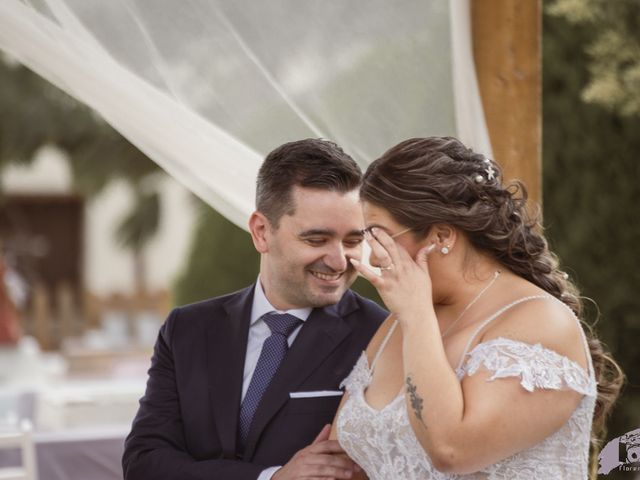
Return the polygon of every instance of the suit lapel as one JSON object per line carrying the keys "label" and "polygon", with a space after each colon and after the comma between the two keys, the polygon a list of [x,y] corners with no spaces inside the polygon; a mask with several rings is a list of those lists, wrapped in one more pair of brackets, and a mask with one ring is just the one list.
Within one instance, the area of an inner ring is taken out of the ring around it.
{"label": "suit lapel", "polygon": [[208,372],[210,372],[210,395],[213,407],[215,421],[225,458],[235,458],[236,449],[238,416],[242,387],[244,366],[254,287],[250,286],[231,297],[224,305],[226,317],[213,319],[207,333],[207,344]]}
{"label": "suit lapel", "polygon": [[341,303],[333,306],[313,310],[287,354],[265,393],[253,419],[251,427],[248,435],[244,458],[249,461],[252,457],[259,438],[267,424],[286,402],[289,398],[289,393],[293,391],[322,364],[327,357],[351,332],[351,327],[342,319],[342,315],[356,308],[351,293],[347,292]]}

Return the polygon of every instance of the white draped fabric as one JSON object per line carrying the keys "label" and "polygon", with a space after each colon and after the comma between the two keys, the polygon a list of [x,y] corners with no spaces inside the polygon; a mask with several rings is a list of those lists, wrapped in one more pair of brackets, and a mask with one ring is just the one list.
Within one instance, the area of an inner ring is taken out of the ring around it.
{"label": "white draped fabric", "polygon": [[177,180],[241,228],[246,228],[246,221],[253,208],[255,175],[264,155],[280,143],[307,137],[325,137],[340,143],[363,167],[393,144],[412,136],[455,135],[481,152],[491,153],[473,66],[468,0],[355,0],[347,2],[280,0],[261,2],[250,0],[1,0],[0,5],[0,49],[89,106]]}

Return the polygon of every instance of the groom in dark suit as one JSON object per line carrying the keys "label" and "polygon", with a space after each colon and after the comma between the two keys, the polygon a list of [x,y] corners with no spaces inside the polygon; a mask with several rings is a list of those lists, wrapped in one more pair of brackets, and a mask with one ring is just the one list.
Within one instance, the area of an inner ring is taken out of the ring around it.
{"label": "groom in dark suit", "polygon": [[128,480],[243,479],[350,478],[356,466],[344,456],[337,442],[328,438],[328,428],[341,398],[340,382],[346,377],[387,312],[348,289],[357,276],[348,258],[361,256],[363,220],[358,197],[361,174],[355,162],[334,143],[316,138],[283,144],[268,155],[258,174],[256,210],[248,221],[253,242],[261,256],[258,282],[242,291],[174,309],[162,327],[154,351],[146,391],[126,442],[123,460],[124,477]]}

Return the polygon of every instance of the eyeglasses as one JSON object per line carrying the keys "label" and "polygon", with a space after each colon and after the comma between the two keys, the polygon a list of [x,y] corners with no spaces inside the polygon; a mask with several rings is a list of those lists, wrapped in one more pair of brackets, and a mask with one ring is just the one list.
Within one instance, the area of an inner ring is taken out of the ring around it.
{"label": "eyeglasses", "polygon": [[413,230],[412,228],[408,228],[404,230],[403,230],[400,232],[398,232],[390,236],[393,239],[402,235],[403,234]]}
{"label": "eyeglasses", "polygon": [[[394,239],[402,235],[403,234],[413,230],[413,228],[408,228],[406,229],[401,231],[390,235],[390,238]],[[372,229],[376,227],[368,227],[362,230],[363,235],[366,233],[372,234]]]}

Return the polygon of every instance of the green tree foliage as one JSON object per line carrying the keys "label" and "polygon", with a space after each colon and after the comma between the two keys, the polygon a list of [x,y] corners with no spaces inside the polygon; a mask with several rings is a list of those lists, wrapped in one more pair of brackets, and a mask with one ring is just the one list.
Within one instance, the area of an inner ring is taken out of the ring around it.
{"label": "green tree foliage", "polygon": [[[640,206],[640,163],[637,158],[640,147],[640,115],[631,116],[620,108],[609,109],[583,100],[581,94],[593,80],[591,45],[594,33],[602,30],[590,23],[569,21],[562,16],[546,14],[543,23],[543,180],[545,225],[553,248],[586,297],[594,299],[601,311],[596,329],[628,376],[628,384],[609,425],[609,439],[639,426],[640,422],[640,298],[637,291],[640,286],[640,225],[638,213]],[[598,4],[603,8],[631,4],[631,0],[618,0],[614,2],[576,2],[576,4]],[[628,92],[640,99],[640,91]],[[591,311],[591,321],[595,320],[597,313]],[[589,21],[596,22],[600,15]],[[553,2],[565,5],[569,2]]]}
{"label": "green tree foliage", "polygon": [[257,278],[259,266],[259,257],[253,246],[250,235],[227,220],[205,204],[200,203],[198,221],[185,271],[177,280],[174,290],[174,303],[180,305],[235,291],[253,283]]}
{"label": "green tree foliage", "polygon": [[572,24],[586,28],[590,33],[589,38],[585,38],[585,47],[588,57],[589,80],[582,90],[582,96],[585,101],[599,104],[623,115],[640,115],[640,3],[636,0],[555,0],[549,4],[547,11],[552,15],[563,17]]}
{"label": "green tree foliage", "polygon": [[0,169],[9,163],[19,163],[28,164],[39,149],[45,145],[53,145],[64,151],[69,157],[75,187],[78,192],[90,196],[97,194],[112,180],[118,178],[127,180],[135,184],[159,169],[155,164],[105,122],[94,112],[23,66],[10,62],[0,56],[0,143]]}
{"label": "green tree foliage", "polygon": [[153,237],[158,230],[160,218],[160,197],[157,191],[146,192],[139,188],[135,192],[135,202],[131,211],[124,217],[115,233],[116,239],[122,246],[131,250],[133,254],[134,266],[134,278],[137,292],[143,295],[146,291],[146,271],[143,251],[145,246]]}

